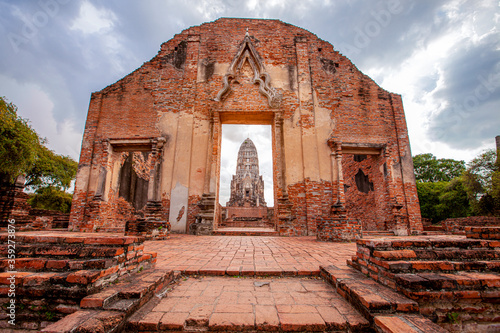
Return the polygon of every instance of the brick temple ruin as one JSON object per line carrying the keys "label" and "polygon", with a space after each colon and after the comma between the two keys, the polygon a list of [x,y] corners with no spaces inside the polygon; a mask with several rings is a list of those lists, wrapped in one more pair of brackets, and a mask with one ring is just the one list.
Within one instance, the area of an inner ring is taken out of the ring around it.
{"label": "brick temple ruin", "polygon": [[225,207],[222,207],[222,221],[221,226],[226,227],[274,227],[273,220],[273,210],[268,208],[264,196],[264,182],[262,177],[259,173],[259,162],[257,150],[251,138],[246,138],[240,146],[237,157],[236,174],[232,176],[230,187],[230,197]]}
{"label": "brick temple ruin", "polygon": [[305,30],[277,20],[266,20],[221,18],[217,21],[186,29],[164,44],[156,56],[119,81],[92,95],[85,129],[70,221],[70,229],[84,231],[125,231],[127,224],[164,221],[170,223],[172,232],[183,233],[210,234],[221,225],[221,208],[219,204],[221,136],[222,124],[259,124],[272,126],[273,176],[274,209],[273,224],[279,235],[315,235],[322,240],[355,239],[364,230],[388,230],[400,235],[419,233],[422,229],[408,136],[401,96],[386,91],[357,69],[351,61],[334,49],[332,45]]}
{"label": "brick temple ruin", "polygon": [[[205,332],[278,331],[418,333],[473,332],[498,332],[500,325],[500,218],[472,217],[445,220],[440,227],[427,225],[422,235],[407,236],[422,231],[406,125],[400,96],[385,92],[330,45],[304,30],[276,20],[222,19],[185,30],[163,45],[157,56],[120,81],[92,95],[84,136],[69,229],[58,217],[34,211],[27,206],[22,177],[12,186],[1,187],[0,283],[0,330],[19,329],[50,333],[77,332]],[[278,235],[310,237],[256,237],[194,236],[186,233],[213,235],[223,229],[223,207],[219,205],[221,132],[223,124],[271,124],[272,130],[274,204],[263,201],[256,151],[249,142],[242,144],[239,168],[254,171],[234,176],[235,189],[228,206],[239,209],[268,206],[268,219]],[[351,240],[364,231],[371,231],[355,242],[325,242],[316,240]],[[7,321],[16,318],[16,328]],[[170,228],[180,234],[168,234]]]}

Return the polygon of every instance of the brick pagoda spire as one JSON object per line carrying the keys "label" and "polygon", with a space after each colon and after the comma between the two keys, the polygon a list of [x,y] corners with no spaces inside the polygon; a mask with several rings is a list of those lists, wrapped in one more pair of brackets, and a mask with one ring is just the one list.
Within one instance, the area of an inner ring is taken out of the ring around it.
{"label": "brick pagoda spire", "polygon": [[230,199],[226,206],[251,207],[257,207],[261,206],[266,207],[266,203],[264,197],[264,183],[261,175],[259,177],[259,164],[257,150],[251,139],[247,138],[241,145],[238,154],[236,173],[233,177],[231,183],[231,190]]}

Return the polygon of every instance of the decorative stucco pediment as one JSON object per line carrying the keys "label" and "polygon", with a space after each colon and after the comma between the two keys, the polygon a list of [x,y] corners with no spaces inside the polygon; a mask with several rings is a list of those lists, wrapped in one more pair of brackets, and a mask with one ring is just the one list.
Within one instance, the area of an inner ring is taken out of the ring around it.
{"label": "decorative stucco pediment", "polygon": [[267,97],[270,108],[277,108],[280,106],[283,95],[270,85],[270,76],[265,70],[264,66],[257,52],[254,47],[247,30],[247,32],[242,45],[233,60],[228,70],[223,79],[224,85],[217,95],[214,101],[222,101],[227,97],[231,90],[231,83],[245,64],[247,61],[253,72],[253,83],[259,83],[259,92],[266,97]]}

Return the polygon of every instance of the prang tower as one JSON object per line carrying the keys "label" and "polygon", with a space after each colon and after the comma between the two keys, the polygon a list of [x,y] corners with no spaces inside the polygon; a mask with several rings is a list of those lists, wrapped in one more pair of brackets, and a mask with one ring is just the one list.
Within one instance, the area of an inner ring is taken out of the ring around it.
{"label": "prang tower", "polygon": [[257,151],[255,146],[251,139],[247,138],[241,145],[238,153],[236,175],[233,175],[231,182],[231,190],[230,199],[226,206],[233,207],[266,207],[266,203],[264,197],[264,183],[262,178],[259,174],[259,164]]}

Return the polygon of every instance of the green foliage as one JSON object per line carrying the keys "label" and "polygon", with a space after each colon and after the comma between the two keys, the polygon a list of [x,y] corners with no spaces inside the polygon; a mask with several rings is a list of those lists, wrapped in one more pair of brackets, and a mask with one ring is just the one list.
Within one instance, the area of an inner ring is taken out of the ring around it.
{"label": "green foliage", "polygon": [[462,179],[458,177],[449,182],[437,182],[417,183],[417,190],[420,203],[421,213],[422,217],[430,219],[434,223],[438,222],[447,218],[463,217],[471,215],[470,207],[468,201],[467,193],[465,192]]}
{"label": "green foliage", "polygon": [[454,324],[458,323],[459,314],[455,312],[451,312],[447,314],[447,318],[449,322]]}
{"label": "green foliage", "polygon": [[465,162],[451,159],[438,159],[433,155],[429,153],[425,154],[419,154],[413,157],[413,162],[415,171],[415,175],[417,182],[431,182],[450,181],[454,178],[459,177],[465,169]]}
{"label": "green foliage", "polygon": [[414,156],[414,164],[417,183],[417,188],[420,204],[422,217],[427,218],[434,222],[449,218],[462,217],[474,215],[500,215],[500,170],[496,150],[487,150],[482,153],[472,160],[465,167],[465,162],[446,159],[437,159],[431,154],[422,154]]}
{"label": "green foliage", "polygon": [[53,320],[55,317],[55,313],[51,311],[46,311],[45,314],[45,318],[49,321],[53,321]]}
{"label": "green foliage", "polygon": [[448,184],[447,182],[417,182],[417,191],[419,199],[421,212],[422,217],[429,219],[434,223],[438,222],[447,217],[438,213],[439,198]]}
{"label": "green foliage", "polygon": [[464,183],[464,188],[467,193],[469,201],[475,215],[498,215],[500,211],[500,190],[499,186],[500,182],[500,177],[496,151],[492,149],[485,151],[468,163],[467,170],[463,173]]}
{"label": "green foliage", "polygon": [[27,120],[17,116],[17,108],[14,104],[7,102],[4,97],[0,97],[0,172],[4,181],[13,183],[18,175],[29,172],[32,168],[37,158],[37,148],[41,145],[40,140],[36,132],[32,129]]}
{"label": "green foliage", "polygon": [[472,211],[465,188],[464,184],[463,177],[457,177],[447,184],[444,190],[439,197],[439,205],[437,206],[437,210],[441,216],[445,216],[445,218],[451,218],[464,217],[472,215]]}
{"label": "green foliage", "polygon": [[34,195],[27,201],[33,208],[51,210],[57,210],[65,213],[69,213],[71,209],[72,195],[58,188],[50,186],[44,187],[39,187],[36,191]]}
{"label": "green foliage", "polygon": [[59,187],[66,189],[70,187],[72,181],[75,177],[78,165],[74,160],[67,156],[58,155],[44,146],[38,146],[37,159],[32,169],[28,173],[26,177],[26,186],[33,189],[50,186]]}
{"label": "green foliage", "polygon": [[57,155],[45,146],[45,140],[40,138],[36,132],[32,129],[27,120],[22,118],[17,115],[17,108],[14,104],[7,102],[4,97],[0,97],[0,171],[1,181],[13,183],[18,176],[22,174],[26,175],[26,186],[32,190],[48,186],[65,189],[69,188],[72,181],[76,174],[78,164],[68,156]]}

